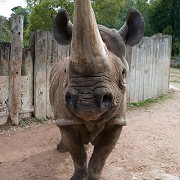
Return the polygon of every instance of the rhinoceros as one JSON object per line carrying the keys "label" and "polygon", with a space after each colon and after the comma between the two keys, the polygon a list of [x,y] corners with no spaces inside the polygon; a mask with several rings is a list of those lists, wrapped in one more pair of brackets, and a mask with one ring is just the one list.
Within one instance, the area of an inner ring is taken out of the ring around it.
{"label": "rhinoceros", "polygon": [[[52,69],[50,77],[50,101],[56,121],[61,133],[61,140],[57,147],[60,152],[64,152],[69,151],[73,161],[75,170],[70,180],[99,180],[107,158],[115,146],[119,137],[123,127],[127,124],[125,116],[126,106],[126,94],[128,66],[126,59],[126,45],[133,46],[139,43],[144,33],[144,22],[140,13],[135,9],[129,10],[124,24],[119,30],[109,29],[102,25],[97,24],[90,0],[75,0],[74,5],[74,12],[73,25],[70,21],[67,11],[63,9],[59,10],[55,18],[53,25],[53,33],[54,37],[59,44],[64,45],[70,44],[70,53],[69,57],[60,60]],[[85,146],[90,142],[94,147],[93,152],[88,163]]]}

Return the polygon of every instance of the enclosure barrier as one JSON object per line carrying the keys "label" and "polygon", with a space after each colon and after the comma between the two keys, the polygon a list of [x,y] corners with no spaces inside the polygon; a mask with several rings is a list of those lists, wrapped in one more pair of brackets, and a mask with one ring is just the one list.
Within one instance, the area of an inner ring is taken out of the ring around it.
{"label": "enclosure barrier", "polygon": [[[53,116],[49,101],[49,82],[50,72],[53,66],[56,62],[69,55],[69,46],[62,46],[58,45],[50,32],[37,31],[35,35],[30,37],[30,49],[24,48],[22,57],[21,74],[20,96],[21,104],[17,110],[19,113],[19,118],[31,117],[33,115],[37,118],[49,118]],[[127,54],[126,54],[130,69],[128,77],[128,102],[136,102],[144,100],[148,98],[157,97],[162,94],[166,94],[169,86],[169,75],[171,52],[171,36],[165,35],[157,34],[151,37],[144,37],[140,43],[134,47],[131,48],[127,47]],[[10,66],[12,69],[10,54],[12,50],[10,44],[4,43],[0,43],[0,125],[6,123],[12,111],[11,107],[10,98],[12,95],[10,89],[12,85],[10,79]]]}

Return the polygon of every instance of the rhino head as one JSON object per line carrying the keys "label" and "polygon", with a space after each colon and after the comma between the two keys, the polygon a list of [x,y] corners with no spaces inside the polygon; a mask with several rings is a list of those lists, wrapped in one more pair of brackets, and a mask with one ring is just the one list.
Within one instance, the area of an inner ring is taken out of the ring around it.
{"label": "rhino head", "polygon": [[118,113],[122,114],[124,110],[124,105],[126,93],[126,75],[128,71],[128,65],[125,58],[126,45],[133,46],[141,41],[144,31],[144,23],[141,16],[138,11],[134,9],[129,11],[125,22],[122,28],[118,31],[114,29],[109,29],[101,25],[97,25],[94,13],[92,9],[90,1],[86,1],[76,0],[75,3],[73,25],[69,20],[68,13],[63,9],[60,10],[57,15],[54,22],[53,29],[54,36],[58,43],[62,45],[71,44],[71,51],[68,65],[66,71],[68,74],[66,91],[64,100],[69,112],[77,117],[87,121],[101,120],[105,118],[108,119],[118,112]]}

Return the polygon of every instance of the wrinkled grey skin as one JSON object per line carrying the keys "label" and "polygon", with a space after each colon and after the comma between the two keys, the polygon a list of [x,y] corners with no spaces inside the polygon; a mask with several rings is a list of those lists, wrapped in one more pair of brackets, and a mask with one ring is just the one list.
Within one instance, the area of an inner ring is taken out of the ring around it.
{"label": "wrinkled grey skin", "polygon": [[[74,180],[99,180],[106,160],[116,144],[124,125],[126,125],[125,115],[126,107],[126,75],[128,71],[128,65],[125,58],[126,50],[126,45],[133,46],[141,41],[144,31],[144,23],[141,16],[138,11],[133,9],[129,11],[124,26],[118,31],[113,29],[109,29],[101,25],[98,26],[101,37],[103,41],[107,46],[106,50],[108,58],[108,62],[102,68],[98,68],[95,70],[79,63],[74,65],[71,61],[72,57],[68,57],[61,60],[54,67],[51,73],[50,96],[50,100],[57,124],[60,129],[62,139],[57,147],[60,152],[64,152],[69,151],[74,163],[75,171],[71,179]],[[61,44],[66,45],[71,43],[73,26],[69,20],[67,12],[61,8],[56,16],[53,27],[54,36],[58,43]],[[90,142],[94,146],[94,150],[89,162],[87,164],[87,157],[84,146]],[[81,72],[81,66],[85,69]]]}

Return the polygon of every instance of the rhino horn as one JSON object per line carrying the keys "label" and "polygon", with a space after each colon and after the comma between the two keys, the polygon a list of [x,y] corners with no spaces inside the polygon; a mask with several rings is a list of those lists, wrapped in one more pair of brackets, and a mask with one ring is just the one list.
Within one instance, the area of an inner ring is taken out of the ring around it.
{"label": "rhino horn", "polygon": [[108,54],[107,56],[106,46],[102,40],[95,17],[91,4],[91,0],[75,0],[74,9],[73,29],[72,32],[71,52],[70,61],[71,67],[80,73],[95,73],[101,71],[101,69],[104,69],[104,64],[106,64]]}

